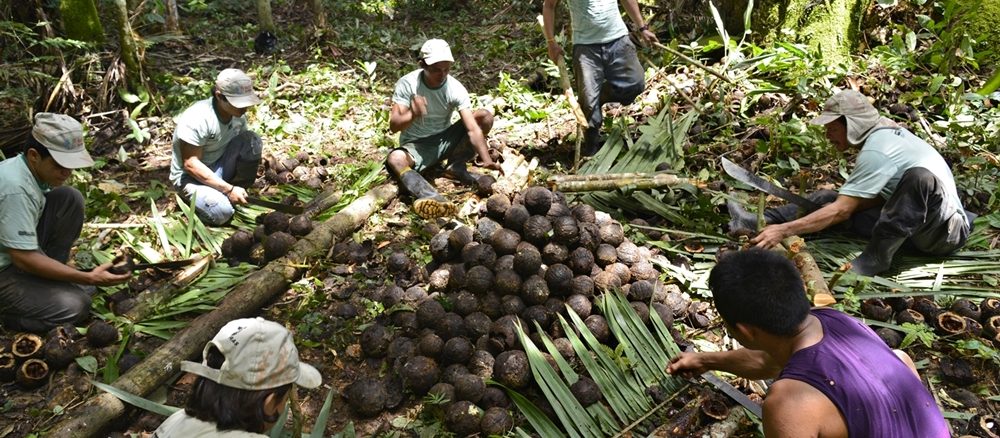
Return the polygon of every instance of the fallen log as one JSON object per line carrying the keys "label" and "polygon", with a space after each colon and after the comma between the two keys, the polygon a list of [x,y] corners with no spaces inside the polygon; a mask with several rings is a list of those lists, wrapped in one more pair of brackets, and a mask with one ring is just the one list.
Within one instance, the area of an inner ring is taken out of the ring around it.
{"label": "fallen log", "polygon": [[[303,274],[309,259],[323,256],[336,240],[344,238],[367,221],[369,216],[380,209],[397,195],[398,189],[394,184],[385,184],[374,188],[320,225],[309,234],[297,242],[288,255],[273,261],[249,277],[227,295],[214,311],[198,317],[144,360],[118,378],[112,385],[136,395],[146,396],[178,372],[180,361],[194,356],[201,352],[204,345],[223,325],[231,320],[249,316],[286,290],[289,284]],[[97,436],[107,424],[123,414],[126,405],[110,393],[101,393],[92,397],[80,406],[67,412],[63,420],[48,431],[50,436],[83,438]]]}
{"label": "fallen log", "polygon": [[713,423],[695,435],[704,438],[727,438],[735,435],[740,429],[744,420],[747,416],[747,411],[741,407],[735,407],[729,411],[728,416],[720,421]]}
{"label": "fallen log", "polygon": [[800,236],[791,236],[782,240],[782,244],[791,260],[795,263],[796,267],[800,270],[806,290],[807,295],[812,299],[813,305],[820,307],[828,306],[837,302],[827,287],[827,283],[821,271],[818,267],[812,255],[807,250],[806,242]]}

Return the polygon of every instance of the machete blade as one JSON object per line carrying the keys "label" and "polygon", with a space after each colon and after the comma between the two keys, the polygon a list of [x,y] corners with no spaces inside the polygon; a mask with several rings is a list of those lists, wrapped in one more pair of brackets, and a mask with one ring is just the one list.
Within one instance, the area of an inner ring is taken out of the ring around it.
{"label": "machete blade", "polygon": [[822,206],[788,190],[780,187],[754,174],[742,167],[722,156],[721,161],[724,171],[731,177],[766,193],[773,195],[786,201],[802,207],[807,214],[821,207]]}

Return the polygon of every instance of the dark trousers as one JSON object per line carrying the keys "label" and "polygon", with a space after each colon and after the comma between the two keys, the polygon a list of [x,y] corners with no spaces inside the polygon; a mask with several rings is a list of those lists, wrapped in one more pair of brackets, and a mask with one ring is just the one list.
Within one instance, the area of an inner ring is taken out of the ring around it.
{"label": "dark trousers", "polygon": [[[933,255],[944,255],[952,252],[964,245],[971,230],[972,217],[962,210],[947,218],[943,218],[940,212],[947,195],[941,182],[929,171],[923,168],[914,168],[905,172],[893,194],[882,207],[877,207],[854,213],[846,223],[839,225],[842,229],[851,231],[863,237],[873,240],[885,240],[906,239],[907,243],[915,249]],[[767,223],[782,223],[792,221],[799,217],[799,207],[791,204],[766,210],[764,215]],[[821,205],[833,202],[839,194],[831,190],[823,190],[810,194],[807,198]]]}
{"label": "dark trousers", "polygon": [[627,35],[616,40],[601,44],[582,44],[573,46],[573,59],[579,94],[578,101],[588,121],[588,127],[584,137],[589,143],[597,140],[603,121],[602,104],[616,102],[625,105],[631,104],[644,89],[644,71],[638,58],[635,46]]}
{"label": "dark trousers", "polygon": [[[0,316],[6,329],[36,332],[43,332],[60,324],[78,322],[88,317],[91,301],[90,296],[95,289],[91,286],[84,286],[42,278],[22,271],[11,264],[0,272]],[[36,230],[40,250],[49,257],[63,263],[68,261],[71,249],[80,234],[84,219],[84,200],[82,194],[74,188],[63,186],[46,193],[46,204]]]}

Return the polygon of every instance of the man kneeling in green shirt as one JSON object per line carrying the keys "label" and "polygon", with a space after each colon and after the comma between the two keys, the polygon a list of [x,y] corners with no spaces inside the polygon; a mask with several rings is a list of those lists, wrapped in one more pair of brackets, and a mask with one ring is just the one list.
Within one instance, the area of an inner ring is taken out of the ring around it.
{"label": "man kneeling in green shirt", "polygon": [[110,262],[87,272],[81,271],[67,265],[71,248],[80,234],[84,219],[84,198],[74,187],[63,186],[74,169],[89,167],[94,163],[84,146],[82,125],[65,114],[38,113],[22,154],[0,162],[0,316],[7,329],[43,332],[59,324],[80,322],[88,316],[94,287],[124,283],[130,278],[130,273],[120,275],[109,272]]}
{"label": "man kneeling in green shirt", "polygon": [[[400,147],[390,152],[386,160],[388,168],[415,199],[413,209],[420,216],[426,218],[454,215],[456,207],[440,195],[419,173],[447,159],[446,174],[466,184],[476,184],[478,175],[467,171],[466,163],[478,154],[484,169],[500,170],[500,166],[489,155],[486,137],[493,124],[493,114],[485,109],[472,110],[469,95],[465,87],[448,73],[454,61],[448,42],[432,38],[424,43],[420,52],[420,68],[400,78],[395,85],[389,122],[391,132],[400,132]],[[451,117],[457,109],[461,119],[452,124]]]}
{"label": "man kneeling in green shirt", "polygon": [[[853,148],[860,148],[852,173],[838,192],[827,190],[810,194],[811,200],[825,206],[798,219],[798,206],[790,205],[766,210],[764,215],[768,224],[751,242],[760,247],[772,247],[788,236],[816,232],[842,222],[848,223],[853,231],[870,239],[865,249],[851,264],[851,269],[863,275],[875,275],[888,270],[896,252],[905,242],[922,252],[933,255],[948,255],[965,245],[975,215],[965,211],[959,198],[952,172],[943,158],[932,146],[878,113],[865,96],[855,90],[844,90],[826,101],[823,113],[810,123],[825,126],[827,137],[840,152]],[[756,217],[743,210],[738,204],[730,201],[731,229],[756,229]]]}

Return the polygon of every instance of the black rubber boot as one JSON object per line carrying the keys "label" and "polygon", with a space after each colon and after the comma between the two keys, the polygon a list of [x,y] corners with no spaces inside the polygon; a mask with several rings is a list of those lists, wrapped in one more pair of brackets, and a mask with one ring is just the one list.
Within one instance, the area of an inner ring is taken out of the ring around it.
{"label": "black rubber boot", "polygon": [[474,187],[478,184],[478,179],[483,175],[474,172],[470,172],[465,164],[461,163],[448,166],[445,170],[445,176],[458,181],[463,184]]}
{"label": "black rubber boot", "polygon": [[890,268],[892,260],[895,254],[905,241],[905,237],[888,238],[884,237],[880,238],[874,237],[869,242],[863,252],[851,262],[851,270],[862,275],[872,276],[884,272]]}
{"label": "black rubber boot", "polygon": [[412,209],[420,216],[426,219],[430,218],[452,216],[457,212],[456,206],[447,200],[436,191],[432,185],[428,182],[417,172],[411,169],[404,172],[399,179],[404,188],[416,199],[413,203]]}

